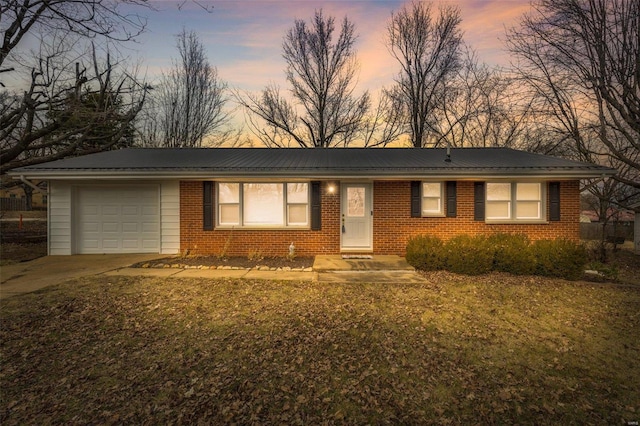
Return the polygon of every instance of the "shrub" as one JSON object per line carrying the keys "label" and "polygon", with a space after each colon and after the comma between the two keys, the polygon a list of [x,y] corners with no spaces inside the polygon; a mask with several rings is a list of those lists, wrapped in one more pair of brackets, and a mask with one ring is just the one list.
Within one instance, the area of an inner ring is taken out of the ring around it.
{"label": "shrub", "polygon": [[444,247],[443,241],[436,237],[423,235],[410,238],[407,244],[406,255],[406,259],[409,264],[417,269],[428,271],[440,270],[444,268],[445,262],[443,247]]}
{"label": "shrub", "polygon": [[531,245],[532,251],[536,259],[536,274],[546,276],[564,278],[570,280],[576,280],[582,276],[587,259],[586,251],[583,245],[567,240],[558,239],[554,240],[542,240],[536,241]]}
{"label": "shrub", "polygon": [[530,247],[530,241],[526,235],[518,234],[496,234],[489,237],[489,243],[493,248],[494,252],[493,269],[497,271],[510,273],[516,275],[529,275],[534,273],[536,269],[536,259]]}
{"label": "shrub", "polygon": [[483,236],[475,236],[461,235],[453,238],[447,242],[445,248],[447,269],[452,272],[469,275],[479,275],[492,271],[494,252],[487,237]]}

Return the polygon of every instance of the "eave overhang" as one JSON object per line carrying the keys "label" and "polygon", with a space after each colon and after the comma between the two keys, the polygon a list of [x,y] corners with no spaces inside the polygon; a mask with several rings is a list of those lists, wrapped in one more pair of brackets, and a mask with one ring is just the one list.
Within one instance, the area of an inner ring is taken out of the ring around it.
{"label": "eave overhang", "polygon": [[377,169],[343,170],[260,170],[252,169],[204,170],[164,170],[152,169],[130,170],[107,169],[95,170],[45,170],[14,171],[7,173],[17,180],[23,177],[27,179],[56,180],[80,180],[84,179],[99,180],[178,180],[257,179],[278,179],[333,180],[416,180],[425,179],[458,180],[516,179],[520,178],[535,179],[574,179],[601,178],[614,175],[617,170],[602,168],[591,170],[512,168],[504,169],[448,169],[384,170]]}

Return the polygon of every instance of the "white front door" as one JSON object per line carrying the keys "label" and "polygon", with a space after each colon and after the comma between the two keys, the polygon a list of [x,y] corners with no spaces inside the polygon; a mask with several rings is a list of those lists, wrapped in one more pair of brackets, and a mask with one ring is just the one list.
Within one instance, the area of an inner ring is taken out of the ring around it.
{"label": "white front door", "polygon": [[372,250],[372,230],[373,218],[372,195],[372,183],[343,183],[341,186],[341,250]]}

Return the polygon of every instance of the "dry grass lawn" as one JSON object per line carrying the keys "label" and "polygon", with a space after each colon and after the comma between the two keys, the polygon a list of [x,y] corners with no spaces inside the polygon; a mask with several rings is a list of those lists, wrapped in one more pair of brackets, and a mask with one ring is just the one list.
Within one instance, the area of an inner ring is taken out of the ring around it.
{"label": "dry grass lawn", "polygon": [[444,273],[429,274],[429,285],[329,284],[252,281],[102,277],[90,277],[2,301],[0,339],[0,422],[3,426],[18,424],[222,424],[364,424],[623,424],[640,420],[640,289],[636,287],[497,275],[470,278]]}

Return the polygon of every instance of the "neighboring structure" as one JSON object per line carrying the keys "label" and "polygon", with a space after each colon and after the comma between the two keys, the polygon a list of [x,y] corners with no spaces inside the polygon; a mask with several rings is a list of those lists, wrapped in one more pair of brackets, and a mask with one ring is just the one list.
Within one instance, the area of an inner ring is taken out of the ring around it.
{"label": "neighboring structure", "polygon": [[298,255],[350,253],[403,254],[409,237],[419,234],[430,234],[447,239],[455,235],[502,232],[527,234],[533,239],[562,237],[577,240],[579,236],[580,197],[579,179],[613,175],[615,170],[595,165],[502,148],[480,148],[446,149],[266,149],[219,148],[215,149],[123,149],[15,169],[10,173],[16,178],[49,181],[49,254],[145,252],[240,255],[256,252],[266,255],[286,255],[292,242]]}
{"label": "neighboring structure", "polygon": [[[8,189],[4,188],[0,188],[0,210],[6,211],[13,210],[28,210],[28,204],[25,192],[22,186],[15,186]],[[31,209],[36,210],[43,210],[47,208],[46,182],[35,181],[34,184],[43,190],[39,191],[32,191],[31,198]]]}

